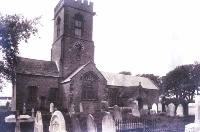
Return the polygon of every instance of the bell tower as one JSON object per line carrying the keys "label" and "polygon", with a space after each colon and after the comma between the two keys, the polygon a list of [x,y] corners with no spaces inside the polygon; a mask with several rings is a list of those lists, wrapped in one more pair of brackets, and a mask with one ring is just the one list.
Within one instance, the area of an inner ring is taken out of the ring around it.
{"label": "bell tower", "polygon": [[61,0],[54,9],[54,38],[51,53],[51,60],[55,62],[59,70],[60,76],[64,78],[68,77],[68,76],[81,66],[85,64],[90,61],[94,61],[94,43],[92,39],[93,25],[93,17],[95,14],[93,11],[93,3],[86,0],[82,1],[83,0]]}

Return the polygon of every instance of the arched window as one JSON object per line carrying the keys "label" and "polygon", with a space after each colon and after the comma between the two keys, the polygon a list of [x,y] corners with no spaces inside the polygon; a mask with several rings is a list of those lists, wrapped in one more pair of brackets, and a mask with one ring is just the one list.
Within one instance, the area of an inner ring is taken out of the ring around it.
{"label": "arched window", "polygon": [[60,35],[60,33],[61,23],[60,25],[61,21],[61,19],[62,18],[58,17],[56,23],[57,33],[57,37],[61,36]]}
{"label": "arched window", "polygon": [[80,37],[82,36],[83,30],[83,16],[79,14],[75,14],[74,28],[74,30],[75,36]]}
{"label": "arched window", "polygon": [[84,74],[82,78],[82,99],[85,100],[97,100],[98,98],[97,92],[98,90],[98,77],[92,72],[88,72]]}

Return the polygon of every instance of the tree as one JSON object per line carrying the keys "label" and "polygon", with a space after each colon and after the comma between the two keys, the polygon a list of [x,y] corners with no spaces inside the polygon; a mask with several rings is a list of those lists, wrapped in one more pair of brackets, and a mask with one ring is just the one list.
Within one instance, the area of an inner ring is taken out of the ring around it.
{"label": "tree", "polygon": [[161,78],[160,77],[153,74],[139,74],[135,76],[144,77],[145,77],[151,80],[151,82],[152,80],[154,84],[160,88],[161,86]]}
{"label": "tree", "polygon": [[127,75],[131,75],[131,72],[127,71],[122,71],[118,73],[120,74]]}
{"label": "tree", "polygon": [[36,26],[38,23],[39,18],[36,18],[32,20],[29,20],[19,15],[6,15],[4,16],[0,15],[0,51],[2,54],[2,58],[0,61],[0,76],[5,78],[10,81],[11,81],[13,88],[13,92],[14,90],[16,78],[16,73],[17,57],[19,53],[19,49],[18,47],[20,43],[20,42],[25,41],[27,44],[27,42],[31,35],[36,35],[36,34],[38,31]]}
{"label": "tree", "polygon": [[189,102],[193,101],[193,98],[196,90],[198,90],[199,84],[199,80],[200,68],[199,64],[190,64],[188,65],[184,65],[176,67],[175,69],[166,74],[166,75],[163,80],[163,86],[165,90],[165,96],[172,98],[176,98],[176,99],[184,101]]}

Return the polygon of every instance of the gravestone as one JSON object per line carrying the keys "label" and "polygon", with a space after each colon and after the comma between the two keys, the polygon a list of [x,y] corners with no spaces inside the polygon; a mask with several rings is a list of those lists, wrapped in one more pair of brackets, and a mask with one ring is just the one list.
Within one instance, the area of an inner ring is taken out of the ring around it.
{"label": "gravestone", "polygon": [[156,112],[155,113],[156,115],[157,111],[157,105],[154,103],[152,106],[152,111]]}
{"label": "gravestone", "polygon": [[168,106],[168,110],[169,114],[168,115],[172,117],[174,117],[175,113],[175,105],[172,103],[171,102]]}
{"label": "gravestone", "polygon": [[83,112],[83,107],[82,103],[79,103],[79,108],[80,112]]}
{"label": "gravestone", "polygon": [[34,132],[43,132],[43,125],[42,116],[40,111],[37,111],[34,124]]}
{"label": "gravestone", "polygon": [[188,114],[191,115],[195,115],[195,110],[196,106],[195,108],[195,103],[189,103],[188,106]]}
{"label": "gravestone", "polygon": [[102,120],[102,132],[116,132],[115,121],[114,121],[112,116],[111,116],[110,112],[105,112],[105,115]]}
{"label": "gravestone", "polygon": [[148,105],[146,104],[144,104],[143,107],[144,110],[148,110]]}
{"label": "gravestone", "polygon": [[184,111],[183,106],[182,104],[179,104],[176,111],[176,116],[183,117],[184,116],[183,111],[184,113],[183,109]]}
{"label": "gravestone", "polygon": [[193,123],[191,123],[185,126],[185,132],[199,132],[200,130],[200,95],[196,95],[195,98],[195,122]]}
{"label": "gravestone", "polygon": [[89,113],[87,120],[87,132],[97,132],[97,127],[95,121],[94,123],[94,119],[92,115],[90,114]]}
{"label": "gravestone", "polygon": [[50,122],[49,131],[50,132],[66,132],[66,129],[65,120],[62,113],[59,111],[55,111],[52,115]]}
{"label": "gravestone", "polygon": [[169,109],[168,105],[165,105],[165,107],[166,115],[169,116]]}
{"label": "gravestone", "polygon": [[73,132],[81,132],[80,123],[78,119],[74,114],[72,117],[72,126]]}
{"label": "gravestone", "polygon": [[139,113],[138,105],[135,103],[133,103],[131,108],[132,112],[132,115],[136,117],[140,117],[140,111]]}
{"label": "gravestone", "polygon": [[158,112],[162,112],[162,104],[160,103],[158,103]]}
{"label": "gravestone", "polygon": [[50,113],[53,113],[54,111],[54,104],[52,103],[50,103]]}
{"label": "gravestone", "polygon": [[70,116],[73,116],[71,115],[75,114],[75,108],[74,110],[75,105],[73,104],[72,103],[69,111]]}
{"label": "gravestone", "polygon": [[115,121],[121,121],[122,119],[122,115],[121,110],[119,106],[115,105],[113,108],[113,116]]}

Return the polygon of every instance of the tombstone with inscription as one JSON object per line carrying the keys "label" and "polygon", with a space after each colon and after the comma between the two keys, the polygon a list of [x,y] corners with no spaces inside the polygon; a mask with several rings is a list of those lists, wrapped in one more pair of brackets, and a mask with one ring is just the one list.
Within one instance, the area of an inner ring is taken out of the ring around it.
{"label": "tombstone with inscription", "polygon": [[175,105],[172,103],[171,102],[168,106],[168,113],[169,111],[168,115],[172,117],[174,117],[175,113]]}
{"label": "tombstone with inscription", "polygon": [[105,112],[105,115],[102,120],[102,132],[116,132],[115,122],[113,118],[110,113],[111,112]]}
{"label": "tombstone with inscription", "polygon": [[43,125],[42,116],[40,111],[37,111],[34,124],[34,132],[43,132]]}
{"label": "tombstone with inscription", "polygon": [[119,106],[115,105],[113,108],[113,116],[115,121],[121,121],[122,119],[122,115],[121,110]]}
{"label": "tombstone with inscription", "polygon": [[90,113],[87,118],[87,132],[97,132],[97,127],[95,121],[94,123],[94,119],[92,115]]}
{"label": "tombstone with inscription", "polygon": [[50,122],[49,131],[50,132],[66,132],[66,128],[65,121],[63,114],[59,111],[55,111],[52,115]]}
{"label": "tombstone with inscription", "polygon": [[200,95],[196,95],[195,98],[195,122],[193,123],[191,123],[185,126],[185,132],[199,132],[200,130]]}
{"label": "tombstone with inscription", "polygon": [[183,117],[184,116],[183,111],[184,113],[183,109],[184,111],[183,106],[182,104],[179,104],[176,111],[176,116]]}

